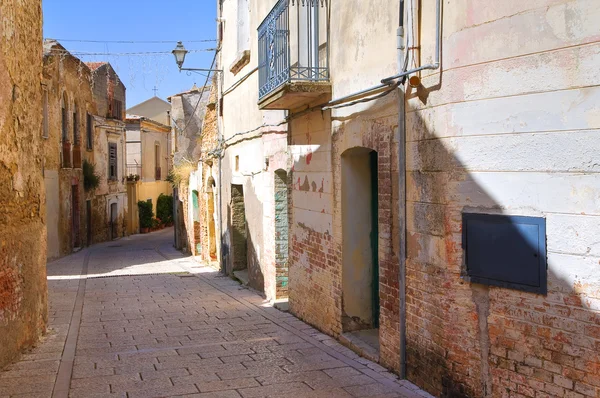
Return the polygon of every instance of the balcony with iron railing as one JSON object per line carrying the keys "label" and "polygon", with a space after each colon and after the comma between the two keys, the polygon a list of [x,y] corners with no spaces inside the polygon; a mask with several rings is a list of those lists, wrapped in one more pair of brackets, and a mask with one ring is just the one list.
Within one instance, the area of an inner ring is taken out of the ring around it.
{"label": "balcony with iron railing", "polygon": [[331,92],[329,68],[328,25],[328,0],[279,0],[258,28],[259,93],[259,108],[292,110],[313,102],[322,97],[329,97]]}

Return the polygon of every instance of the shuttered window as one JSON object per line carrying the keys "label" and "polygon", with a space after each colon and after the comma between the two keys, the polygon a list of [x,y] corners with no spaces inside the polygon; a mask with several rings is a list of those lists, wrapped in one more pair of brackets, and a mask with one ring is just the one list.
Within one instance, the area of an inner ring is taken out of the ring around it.
{"label": "shuttered window", "polygon": [[110,116],[115,119],[122,120],[122,117],[123,105],[121,101],[114,99],[112,101],[110,112]]}
{"label": "shuttered window", "polygon": [[93,137],[92,130],[93,132],[92,125],[92,117],[88,112],[87,116],[86,127],[86,146],[88,150],[94,149],[93,148]]}
{"label": "shuttered window", "polygon": [[118,163],[117,158],[117,144],[115,143],[109,143],[109,179],[113,180],[117,180],[118,176],[117,175],[117,167]]}
{"label": "shuttered window", "polygon": [[74,144],[78,145],[79,143],[79,133],[78,126],[79,120],[77,112],[74,112],[73,115],[73,140]]}

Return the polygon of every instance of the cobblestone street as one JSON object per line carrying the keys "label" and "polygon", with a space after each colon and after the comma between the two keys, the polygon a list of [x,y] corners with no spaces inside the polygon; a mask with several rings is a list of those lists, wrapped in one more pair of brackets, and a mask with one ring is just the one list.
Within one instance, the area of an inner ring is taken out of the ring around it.
{"label": "cobblestone street", "polygon": [[91,247],[48,265],[50,309],[50,327],[47,335],[39,345],[0,375],[0,396],[5,397],[151,397],[174,396],[216,397],[409,397],[428,396],[410,383],[401,381],[378,365],[359,357],[332,339],[292,316],[266,305],[258,294],[181,254],[171,247],[172,228],[149,235],[139,235]]}

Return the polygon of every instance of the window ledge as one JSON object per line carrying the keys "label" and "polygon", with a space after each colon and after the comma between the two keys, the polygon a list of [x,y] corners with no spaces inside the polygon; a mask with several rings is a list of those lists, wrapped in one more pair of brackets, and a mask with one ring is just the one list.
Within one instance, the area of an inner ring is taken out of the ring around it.
{"label": "window ledge", "polygon": [[245,50],[241,52],[240,52],[230,67],[230,70],[234,75],[240,72],[244,66],[246,66],[250,61],[250,50]]}

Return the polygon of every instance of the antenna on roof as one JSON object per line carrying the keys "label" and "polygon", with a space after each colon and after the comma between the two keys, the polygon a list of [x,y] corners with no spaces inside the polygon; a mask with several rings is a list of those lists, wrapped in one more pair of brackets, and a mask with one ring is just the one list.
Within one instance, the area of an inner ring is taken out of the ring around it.
{"label": "antenna on roof", "polygon": [[155,98],[157,96],[157,92],[158,90],[156,86],[153,88],[154,94]]}

